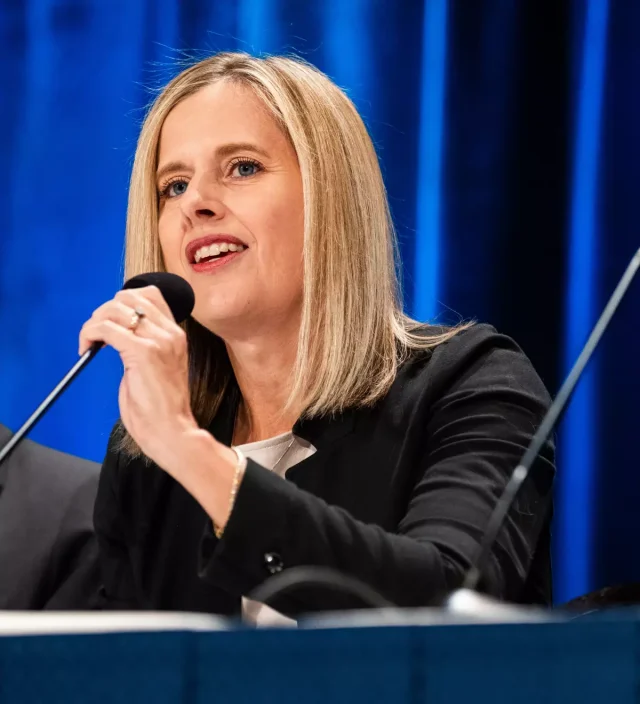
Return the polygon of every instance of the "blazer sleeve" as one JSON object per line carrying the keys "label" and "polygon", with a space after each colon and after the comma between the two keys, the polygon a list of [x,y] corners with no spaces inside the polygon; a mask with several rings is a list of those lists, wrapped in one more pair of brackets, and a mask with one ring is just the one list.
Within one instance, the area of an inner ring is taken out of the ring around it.
{"label": "blazer sleeve", "polygon": [[[406,512],[394,533],[359,521],[340,507],[332,506],[250,460],[222,538],[217,541],[209,525],[201,545],[200,559],[201,577],[236,595],[247,595],[268,577],[264,560],[275,555],[284,568],[312,565],[330,567],[360,579],[396,605],[407,607],[427,605],[444,593],[458,587],[477,550],[491,510],[549,406],[549,396],[525,355],[513,343],[483,347],[482,353],[473,355],[435,402],[426,417],[418,475]],[[516,509],[511,511],[492,554],[492,562],[482,588],[496,597],[515,600],[525,580],[542,527],[546,524],[554,469],[552,444],[547,444],[530,479],[521,490]],[[284,595],[269,605],[290,616],[307,611],[358,607],[362,603],[326,589],[305,588]]]}
{"label": "blazer sleeve", "polygon": [[42,607],[46,610],[86,610],[94,608],[99,581],[98,552],[91,518],[95,501],[97,485],[97,476],[91,474],[78,488],[69,501],[52,553],[49,574],[49,583],[46,590],[46,600]]}
{"label": "blazer sleeve", "polygon": [[106,456],[102,467],[94,511],[94,526],[97,539],[100,571],[98,592],[96,597],[95,608],[105,610],[136,610],[144,607],[139,601],[136,593],[134,575],[129,554],[125,532],[126,528],[120,508],[116,485],[120,459],[115,440],[117,430],[113,430],[109,441]]}

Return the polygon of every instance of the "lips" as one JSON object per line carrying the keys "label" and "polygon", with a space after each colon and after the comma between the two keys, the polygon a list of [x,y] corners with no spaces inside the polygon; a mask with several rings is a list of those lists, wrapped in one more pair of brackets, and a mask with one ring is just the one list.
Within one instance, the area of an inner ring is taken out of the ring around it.
{"label": "lips", "polygon": [[191,268],[195,273],[202,274],[216,271],[221,268],[231,265],[237,258],[242,256],[246,250],[241,251],[243,252],[230,252],[221,257],[210,259],[196,263],[191,263]]}
{"label": "lips", "polygon": [[240,239],[230,234],[209,234],[194,240],[188,243],[185,250],[185,254],[187,259],[192,266],[195,265],[195,255],[198,250],[203,247],[224,242],[240,245],[247,247],[246,243]]}

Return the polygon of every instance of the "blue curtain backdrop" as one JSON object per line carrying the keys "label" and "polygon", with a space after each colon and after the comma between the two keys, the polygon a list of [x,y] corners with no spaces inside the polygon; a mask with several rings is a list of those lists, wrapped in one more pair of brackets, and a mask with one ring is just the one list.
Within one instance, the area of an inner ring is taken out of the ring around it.
{"label": "blue curtain backdrop", "polygon": [[[299,54],[318,66],[349,92],[363,114],[378,149],[401,242],[406,308],[420,319],[454,320],[459,316],[489,321],[521,342],[551,391],[555,392],[638,242],[635,219],[640,181],[640,109],[636,81],[640,67],[640,4],[623,0],[376,0],[0,0],[0,152],[5,180],[0,191],[0,421],[16,429],[76,358],[77,330],[94,309],[120,285],[127,180],[139,124],[151,92],[176,71],[176,61],[221,50]],[[621,309],[560,427],[555,536],[556,599],[561,601],[599,586],[640,578],[638,503],[640,479],[637,457],[640,337],[636,327],[639,289],[636,284]],[[34,440],[99,461],[117,411],[118,358],[105,350],[35,430]]]}

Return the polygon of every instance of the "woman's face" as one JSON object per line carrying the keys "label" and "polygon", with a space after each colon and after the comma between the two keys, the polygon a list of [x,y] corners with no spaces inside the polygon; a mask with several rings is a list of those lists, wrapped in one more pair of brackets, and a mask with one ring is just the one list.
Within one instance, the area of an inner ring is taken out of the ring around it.
{"label": "woman's face", "polygon": [[159,145],[157,180],[159,196],[159,235],[166,268],[186,279],[193,287],[196,300],[193,317],[220,337],[250,337],[274,327],[297,325],[302,298],[303,198],[301,176],[295,151],[260,100],[248,88],[220,80],[182,101],[168,115],[162,128]]}

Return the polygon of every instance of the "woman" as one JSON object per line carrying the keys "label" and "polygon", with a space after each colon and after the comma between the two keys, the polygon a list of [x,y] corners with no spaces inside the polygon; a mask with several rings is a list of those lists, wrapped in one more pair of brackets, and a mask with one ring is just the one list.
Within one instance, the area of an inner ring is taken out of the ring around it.
{"label": "woman", "polygon": [[[192,317],[181,329],[155,287],[123,291],[96,311],[80,333],[80,353],[100,339],[120,353],[125,368],[119,398],[122,423],[111,436],[94,513],[103,569],[105,608],[144,608],[239,613],[260,621],[265,609],[241,599],[282,568],[305,565],[330,567],[359,579],[402,607],[426,604],[437,594],[459,586],[500,492],[545,412],[549,396],[525,356],[511,340],[481,325],[447,329],[422,325],[402,315],[394,267],[395,242],[381,174],[372,143],[352,103],[325,75],[298,60],[224,53],[198,63],[175,78],[155,101],[144,123],[133,168],[127,224],[126,276],[161,269],[181,275],[194,287],[196,302]],[[498,597],[525,602],[550,601],[549,502],[554,452],[547,446],[534,480],[526,487],[499,540],[484,588]],[[308,588],[280,598],[275,607],[289,617],[312,610],[362,606],[356,599],[326,590]]]}

